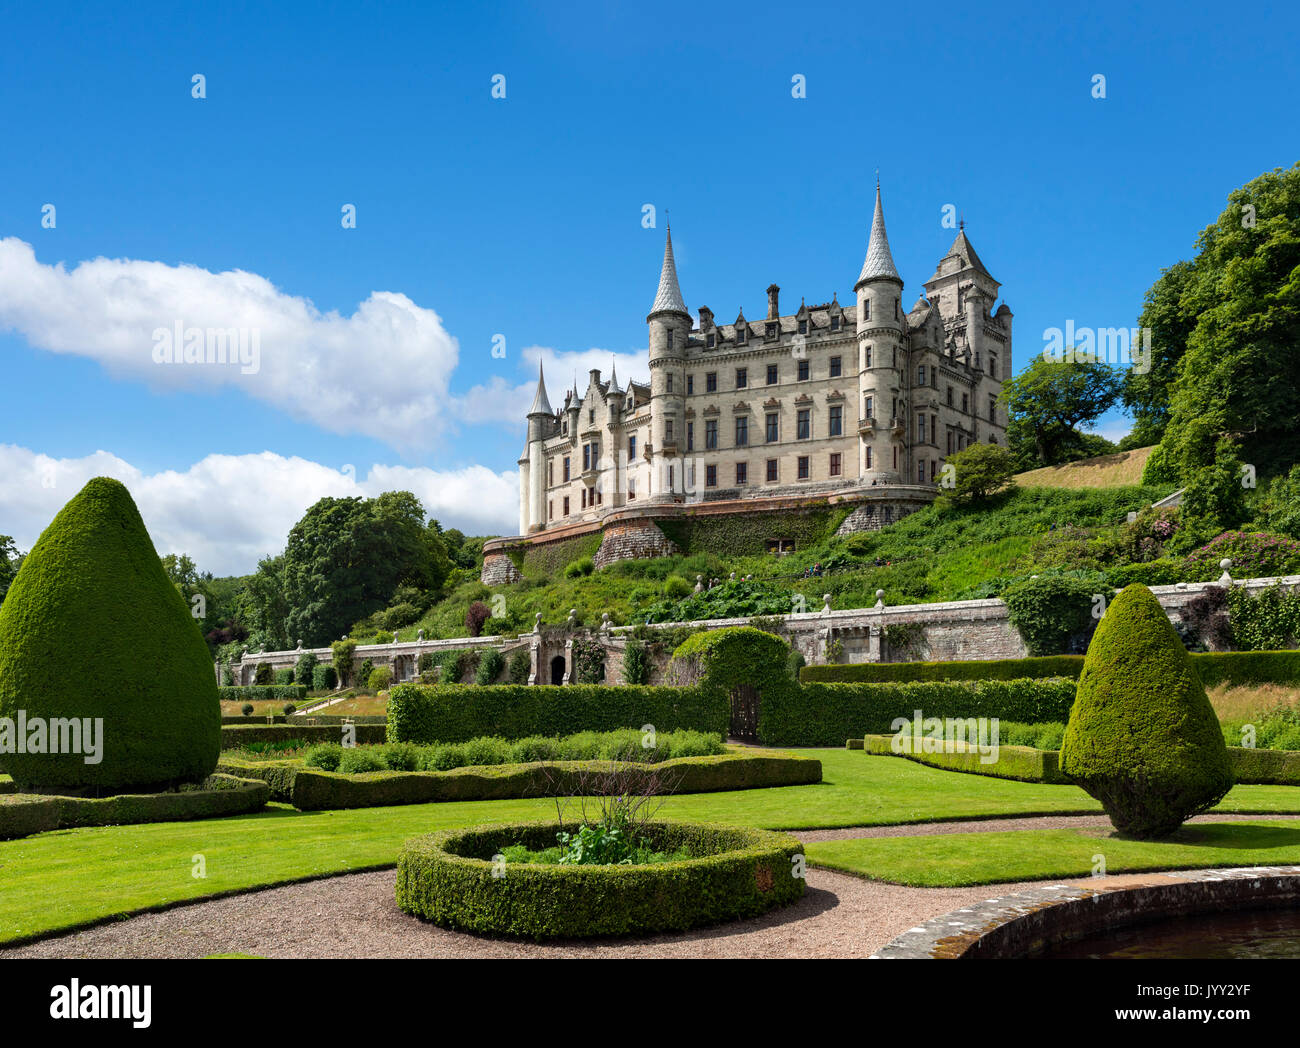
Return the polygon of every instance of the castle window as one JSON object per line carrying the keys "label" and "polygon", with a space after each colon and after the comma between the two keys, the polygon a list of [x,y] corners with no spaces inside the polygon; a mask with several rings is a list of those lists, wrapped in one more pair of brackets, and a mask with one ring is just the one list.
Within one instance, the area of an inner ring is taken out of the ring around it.
{"label": "castle window", "polygon": [[665,419],[665,443],[671,443],[674,441],[674,424],[672,419]]}
{"label": "castle window", "polygon": [[548,519],[554,519],[553,506],[553,500],[548,500]]}
{"label": "castle window", "polygon": [[710,372],[706,374],[706,392],[712,393],[717,391],[717,372]]}
{"label": "castle window", "polygon": [[779,415],[776,413],[768,413],[766,416],[766,442],[777,442],[779,433]]}
{"label": "castle window", "polygon": [[585,509],[587,504],[587,490],[583,488],[580,494],[581,495],[580,502],[580,508]]}
{"label": "castle window", "polygon": [[552,459],[547,465],[547,481],[548,487],[553,485],[553,468],[554,464]]}
{"label": "castle window", "polygon": [[686,447],[688,451],[693,450],[694,444],[694,423],[688,421],[686,424]]}
{"label": "castle window", "polygon": [[628,482],[628,486],[627,497],[629,501],[635,500],[636,496],[635,487],[635,478],[629,477]]}
{"label": "castle window", "polygon": [[975,368],[978,370],[982,368],[981,359],[981,355],[978,349],[975,353]]}
{"label": "castle window", "polygon": [[917,478],[918,483],[923,484],[925,481],[925,460],[921,459],[918,463]]}
{"label": "castle window", "polygon": [[778,383],[778,366],[773,364],[767,366],[766,371],[766,384],[770,385]]}
{"label": "castle window", "polygon": [[563,500],[563,515],[567,517],[570,513],[570,498],[566,495]]}
{"label": "castle window", "polygon": [[628,441],[628,458],[630,462],[636,458],[636,452],[637,438],[635,434],[629,436]]}
{"label": "castle window", "polygon": [[747,388],[747,368],[737,368],[735,375],[735,388],[740,389]]}
{"label": "castle window", "polygon": [[989,372],[992,376],[997,377],[997,359],[995,354],[989,354]]}
{"label": "castle window", "polygon": [[672,350],[674,347],[674,337],[675,331],[670,327],[667,332],[667,349]]}
{"label": "castle window", "polygon": [[797,475],[798,479],[803,480],[809,479],[810,475],[809,460],[809,456],[800,456],[797,461]]}
{"label": "castle window", "polygon": [[937,389],[937,366],[932,366],[930,370],[931,372],[931,388],[938,390]]}
{"label": "castle window", "polygon": [[673,379],[673,373],[669,371],[666,375],[666,392],[672,393],[674,388]]}
{"label": "castle window", "polygon": [[627,409],[629,412],[633,410],[634,406],[634,401],[633,397],[629,396],[627,403]]}
{"label": "castle window", "polygon": [[926,368],[924,364],[918,366],[918,386],[923,387],[926,385]]}
{"label": "castle window", "polygon": [[806,319],[800,319],[798,322],[798,333],[803,334],[807,334],[808,328],[808,324]]}
{"label": "castle window", "polygon": [[990,394],[988,398],[989,412],[988,418],[990,422],[997,422],[996,405],[997,399],[996,395]]}
{"label": "castle window", "polygon": [[715,450],[718,445],[718,437],[717,420],[706,420],[705,424],[706,428],[705,433],[705,446],[707,450]]}
{"label": "castle window", "polygon": [[831,316],[831,332],[838,332],[840,329],[841,317],[837,314],[836,314]]}
{"label": "castle window", "polygon": [[917,442],[920,444],[926,443],[926,416],[918,413],[916,421]]}
{"label": "castle window", "polygon": [[686,374],[686,395],[693,395],[694,391],[693,374]]}
{"label": "castle window", "polygon": [[864,402],[864,419],[873,419],[873,396],[866,396]]}
{"label": "castle window", "polygon": [[830,358],[829,363],[829,377],[833,378],[837,378],[841,376],[842,369],[841,362],[841,357],[835,356]]}
{"label": "castle window", "polygon": [[[897,296],[894,301],[894,319],[897,321],[899,318],[900,301]],[[671,331],[670,336],[671,338]]]}
{"label": "castle window", "polygon": [[829,436],[834,437],[842,436],[843,425],[843,421],[842,417],[843,409],[842,405],[832,405],[829,410]]}
{"label": "castle window", "polygon": [[810,409],[800,409],[797,413],[797,432],[796,439],[805,440],[810,438]]}
{"label": "castle window", "polygon": [[585,472],[591,468],[591,446],[587,444],[582,445],[583,457],[583,471]]}
{"label": "castle window", "polygon": [[765,337],[768,339],[775,339],[778,334],[778,324],[775,322],[768,322],[765,327]]}
{"label": "castle window", "polygon": [[741,324],[736,327],[736,341],[738,345],[746,343],[747,331],[747,325]]}
{"label": "castle window", "polygon": [[868,345],[865,348],[865,360],[864,367],[869,369],[873,367],[872,356],[872,347]]}
{"label": "castle window", "polygon": [[931,443],[937,447],[938,425],[937,415],[931,414]]}
{"label": "castle window", "polygon": [[748,418],[745,416],[736,417],[735,424],[735,444],[740,447],[747,446],[748,442]]}
{"label": "castle window", "polygon": [[869,469],[873,468],[873,449],[871,446],[867,446],[866,451],[866,468]]}
{"label": "castle window", "polygon": [[937,460],[931,458],[929,469],[929,479],[932,484],[935,479]]}
{"label": "castle window", "polygon": [[668,467],[668,473],[667,477],[668,481],[668,488],[670,492],[675,490],[675,472],[674,467],[671,463]]}
{"label": "castle window", "polygon": [[806,359],[802,359],[798,361],[797,381],[804,381],[808,380],[810,376],[810,362]]}
{"label": "castle window", "polygon": [[570,458],[566,456],[563,460],[563,481],[568,482],[571,478]]}
{"label": "castle window", "polygon": [[964,391],[961,398],[961,411],[964,413],[969,413],[968,394]]}
{"label": "castle window", "polygon": [[947,453],[950,454],[953,452],[953,434],[950,429],[947,433]]}
{"label": "castle window", "polygon": [[715,464],[708,464],[706,467],[706,487],[713,488],[717,487],[717,468]]}
{"label": "castle window", "polygon": [[594,424],[594,409],[589,409],[589,424]]}
{"label": "castle window", "polygon": [[706,348],[711,349],[715,348],[715,334],[711,332],[706,335]]}
{"label": "castle window", "polygon": [[870,299],[865,297],[864,298],[862,304],[862,316],[864,321],[870,320]]}
{"label": "castle window", "polygon": [[735,466],[735,485],[742,486],[747,484],[747,463],[743,462],[738,462]]}
{"label": "castle window", "polygon": [[953,406],[954,401],[953,392],[953,387],[949,386],[947,388],[947,404],[949,407]]}
{"label": "castle window", "polygon": [[778,478],[778,460],[769,458],[766,462],[766,480],[769,482],[775,482]]}
{"label": "castle window", "polygon": [[895,445],[893,448],[893,469],[896,470],[898,469],[898,447]]}
{"label": "castle window", "polygon": [[567,420],[562,423],[562,435],[568,435],[568,425]]}
{"label": "castle window", "polygon": [[840,453],[831,453],[830,456],[829,470],[830,476],[840,476],[842,473],[842,461]]}

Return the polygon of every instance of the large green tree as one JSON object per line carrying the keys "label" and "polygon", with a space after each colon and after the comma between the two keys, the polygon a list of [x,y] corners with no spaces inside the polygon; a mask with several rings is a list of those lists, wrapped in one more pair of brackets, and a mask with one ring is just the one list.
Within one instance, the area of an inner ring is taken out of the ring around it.
{"label": "large green tree", "polygon": [[[1168,387],[1168,423],[1162,440],[1163,460],[1184,485],[1215,461],[1221,437],[1236,439],[1242,459],[1262,473],[1283,472],[1300,459],[1300,383],[1294,379],[1300,372],[1300,162],[1289,169],[1267,172],[1230,194],[1227,208],[1198,237],[1196,255],[1159,295],[1162,315],[1169,315],[1167,359],[1177,358],[1174,379]],[[1182,336],[1185,346],[1180,354],[1177,341]]]}
{"label": "large green tree", "polygon": [[23,555],[17,550],[12,536],[0,535],[0,602],[3,602],[9,587],[16,576],[23,560]]}
{"label": "large green tree", "polygon": [[1113,447],[1102,438],[1080,432],[1079,426],[1093,421],[1115,404],[1119,396],[1122,379],[1118,370],[1102,361],[1087,362],[1073,359],[1051,360],[1036,355],[1027,367],[1005,384],[1001,397],[1009,412],[1008,438],[1018,471],[1054,465],[1105,452]]}
{"label": "large green tree", "polygon": [[1125,372],[1122,391],[1122,402],[1134,421],[1134,428],[1122,444],[1126,448],[1145,447],[1159,443],[1168,424],[1170,392],[1186,349],[1187,341],[1195,326],[1195,318],[1189,315],[1182,298],[1194,275],[1193,263],[1181,260],[1165,270],[1146,294],[1139,324],[1142,329],[1151,329],[1150,355],[1141,368],[1133,367]]}

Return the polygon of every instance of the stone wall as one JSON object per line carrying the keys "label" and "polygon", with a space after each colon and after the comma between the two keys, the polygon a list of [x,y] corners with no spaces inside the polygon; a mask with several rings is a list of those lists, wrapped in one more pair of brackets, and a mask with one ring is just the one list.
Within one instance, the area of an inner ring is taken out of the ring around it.
{"label": "stone wall", "polygon": [[485,553],[481,575],[481,581],[485,584],[491,586],[507,585],[521,581],[523,576],[509,555],[504,552],[491,552]]}
{"label": "stone wall", "polygon": [[654,558],[670,556],[678,552],[674,543],[668,539],[653,520],[644,519],[634,520],[613,522],[605,527],[601,544],[593,559],[596,568],[600,569],[610,563],[622,560]]}

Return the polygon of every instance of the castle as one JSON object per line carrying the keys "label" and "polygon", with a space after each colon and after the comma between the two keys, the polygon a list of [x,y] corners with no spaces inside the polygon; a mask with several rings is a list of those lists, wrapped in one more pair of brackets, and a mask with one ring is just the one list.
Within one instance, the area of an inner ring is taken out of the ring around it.
{"label": "castle", "polygon": [[648,315],[650,383],[621,386],[613,369],[608,380],[592,369],[585,393],[569,389],[559,410],[552,408],[541,372],[527,420],[527,446],[520,460],[520,535],[539,542],[557,528],[572,534],[575,525],[609,526],[637,508],[637,518],[671,515],[673,506],[710,505],[717,511],[749,513],[807,498],[864,503],[854,527],[875,527],[934,498],[946,456],[978,440],[1005,444],[1005,413],[996,401],[1012,364],[1012,312],[1004,303],[993,312],[1000,285],[984,267],[963,226],[909,312],[902,309],[903,282],[891,256],[878,184],[873,219],[853,303],[824,302],[781,315],[777,285],[767,287],[767,317],[719,324],[711,310],[701,305],[696,324],[681,295],[669,228],[658,288]]}

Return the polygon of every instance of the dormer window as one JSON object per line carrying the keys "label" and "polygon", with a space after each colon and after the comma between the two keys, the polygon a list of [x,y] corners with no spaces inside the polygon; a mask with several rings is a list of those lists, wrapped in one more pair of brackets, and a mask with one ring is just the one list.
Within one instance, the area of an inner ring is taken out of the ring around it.
{"label": "dormer window", "polygon": [[774,322],[770,322],[766,324],[765,333],[765,337],[769,339],[773,339],[777,337],[778,332],[777,331],[778,325]]}
{"label": "dormer window", "polygon": [[738,345],[746,343],[747,325],[739,325],[736,330],[736,341]]}
{"label": "dormer window", "polygon": [[715,334],[711,332],[706,335],[706,348],[711,349],[715,347]]}
{"label": "dormer window", "polygon": [[840,316],[838,314],[831,316],[831,328],[832,332],[836,332],[840,330]]}
{"label": "dormer window", "polygon": [[798,322],[798,334],[807,334],[808,328],[808,323],[806,319],[800,319]]}

